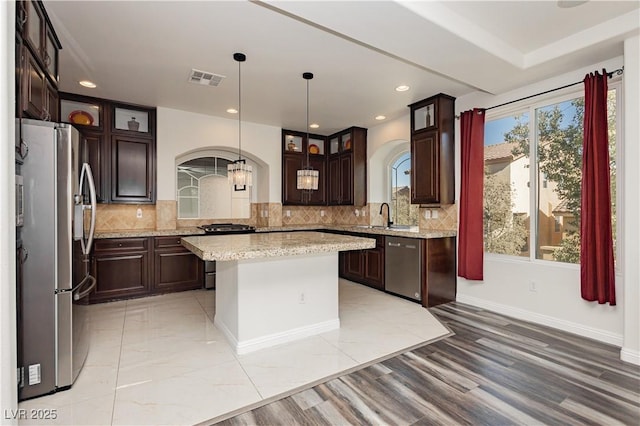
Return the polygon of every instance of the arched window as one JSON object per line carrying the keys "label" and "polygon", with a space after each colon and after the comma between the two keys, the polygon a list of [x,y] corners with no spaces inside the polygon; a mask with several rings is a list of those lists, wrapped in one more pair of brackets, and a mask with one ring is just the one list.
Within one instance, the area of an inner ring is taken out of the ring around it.
{"label": "arched window", "polygon": [[389,195],[391,209],[392,219],[395,224],[402,225],[409,225],[414,226],[418,225],[419,205],[413,205],[410,203],[411,189],[411,155],[409,151],[405,151],[394,157],[389,166],[390,184],[390,197]]}
{"label": "arched window", "polygon": [[209,219],[244,218],[250,218],[251,191],[233,191],[231,186],[228,182],[227,167],[231,160],[216,156],[204,156],[185,161],[177,165],[177,185],[178,219],[204,218]]}

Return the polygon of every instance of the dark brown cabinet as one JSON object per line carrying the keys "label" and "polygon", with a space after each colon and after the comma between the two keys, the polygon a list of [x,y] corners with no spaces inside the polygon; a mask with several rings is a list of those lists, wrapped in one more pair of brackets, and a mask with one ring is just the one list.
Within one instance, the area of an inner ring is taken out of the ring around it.
{"label": "dark brown cabinet", "polygon": [[367,153],[366,139],[367,129],[357,127],[353,127],[342,132],[329,136],[328,141],[329,152],[328,167],[328,205],[349,205],[362,206],[366,205],[367,179],[366,157]]}
{"label": "dark brown cabinet", "polygon": [[363,234],[343,232],[344,234],[376,239],[376,247],[372,249],[340,252],[339,259],[339,275],[344,278],[352,281],[367,285],[380,290],[384,290],[384,236],[368,234]]}
{"label": "dark brown cabinet", "polygon": [[16,2],[16,32],[17,44],[21,46],[16,51],[16,76],[20,75],[16,81],[17,117],[25,117],[39,120],[58,121],[58,53],[61,47],[58,39],[41,2],[32,0]]}
{"label": "dark brown cabinet", "polygon": [[61,93],[60,110],[61,120],[72,124],[80,131],[82,138],[82,160],[89,163],[92,169],[96,186],[98,202],[105,203],[155,204],[156,159],[155,119],[157,113],[154,108],[124,104],[107,100],[66,93]]}
{"label": "dark brown cabinet", "polygon": [[154,171],[154,161],[155,155],[152,141],[148,139],[136,138],[123,135],[113,135],[111,142],[111,201],[118,202],[150,203],[154,201],[153,191]]}
{"label": "dark brown cabinet", "polygon": [[96,240],[92,262],[92,275],[97,279],[96,290],[90,297],[91,303],[141,296],[149,293],[150,287],[149,275],[150,271],[150,250],[148,238],[125,238],[121,239]]}
{"label": "dark brown cabinet", "polygon": [[[282,129],[282,205],[327,205],[326,190],[326,137],[312,134],[307,135],[306,133]],[[297,188],[297,171],[307,166],[307,154],[309,158],[309,166],[319,172],[318,189],[311,191],[305,191]]]}
{"label": "dark brown cabinet", "polygon": [[419,170],[412,165],[411,172],[411,203],[440,203],[440,178],[438,161],[440,152],[438,131],[427,131],[416,135],[412,138],[411,151],[412,161],[414,157],[418,159],[415,167],[420,167]]}
{"label": "dark brown cabinet", "polygon": [[456,300],[457,285],[456,270],[456,237],[448,237],[446,238],[436,238],[423,240],[426,255],[423,264],[422,305],[426,307],[430,307]]}
{"label": "dark brown cabinet", "polygon": [[92,263],[92,274],[97,280],[96,289],[89,299],[93,303],[131,298],[163,293],[195,289],[203,287],[203,262],[180,244],[180,236],[166,237],[123,238],[96,240]]}
{"label": "dark brown cabinet", "polygon": [[428,204],[432,205],[451,204],[455,203],[454,168],[454,108],[455,98],[444,94],[440,94],[409,105],[411,112],[411,204]]}
{"label": "dark brown cabinet", "polygon": [[96,198],[99,203],[103,203],[109,197],[105,197],[104,182],[104,175],[103,166],[105,162],[103,158],[103,151],[108,144],[106,143],[104,134],[87,130],[82,131],[81,151],[82,161],[89,163],[92,171],[96,192]]}
{"label": "dark brown cabinet", "polygon": [[44,74],[32,53],[23,45],[21,62],[23,63],[21,92],[22,96],[21,102],[23,115],[35,119],[46,119],[46,113],[45,100],[47,99],[46,88],[46,83]]}
{"label": "dark brown cabinet", "polygon": [[154,292],[163,292],[189,290],[201,288],[203,284],[203,274],[204,264],[199,258],[181,245],[179,237],[170,236],[172,237],[155,237],[154,258],[154,271],[153,288]]}

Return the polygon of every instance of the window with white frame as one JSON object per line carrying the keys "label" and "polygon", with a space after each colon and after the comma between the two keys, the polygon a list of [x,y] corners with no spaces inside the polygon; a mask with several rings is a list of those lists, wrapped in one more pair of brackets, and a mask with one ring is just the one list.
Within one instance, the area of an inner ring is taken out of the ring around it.
{"label": "window with white frame", "polygon": [[[569,263],[579,263],[580,253],[580,215],[584,98],[583,93],[576,92],[538,103],[521,109],[489,118],[485,124],[484,229],[485,252],[490,253]],[[611,85],[608,95],[609,157],[611,173],[612,225],[615,246],[616,210],[616,133],[618,106],[618,85]]]}
{"label": "window with white frame", "polygon": [[232,191],[232,186],[228,183],[227,166],[232,160],[216,156],[205,156],[181,162],[177,167],[177,185],[178,219],[204,218],[209,219],[244,218],[250,218],[250,190],[244,191]]}
{"label": "window with white frame", "polygon": [[402,153],[393,160],[389,166],[390,184],[391,193],[389,199],[391,200],[390,207],[393,223],[400,225],[408,225],[413,226],[418,225],[419,205],[411,204],[411,181],[410,177],[411,167],[411,153],[407,151]]}

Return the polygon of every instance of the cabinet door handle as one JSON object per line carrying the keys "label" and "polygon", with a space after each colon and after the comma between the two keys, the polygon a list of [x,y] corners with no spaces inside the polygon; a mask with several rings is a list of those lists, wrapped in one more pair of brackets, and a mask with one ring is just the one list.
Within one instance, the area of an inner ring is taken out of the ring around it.
{"label": "cabinet door handle", "polygon": [[46,67],[48,68],[51,63],[51,58],[47,51],[45,49],[44,54],[44,62]]}

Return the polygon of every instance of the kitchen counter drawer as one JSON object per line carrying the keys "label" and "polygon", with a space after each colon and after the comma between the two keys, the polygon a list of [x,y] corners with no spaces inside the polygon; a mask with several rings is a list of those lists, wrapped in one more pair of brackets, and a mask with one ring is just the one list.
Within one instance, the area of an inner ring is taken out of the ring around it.
{"label": "kitchen counter drawer", "polygon": [[146,251],[149,247],[148,242],[149,238],[121,238],[117,239],[113,239],[95,240],[95,251],[130,251],[135,250]]}
{"label": "kitchen counter drawer", "polygon": [[157,236],[153,239],[155,240],[154,247],[157,248],[167,248],[182,247],[181,240],[182,236],[167,236],[159,237]]}

